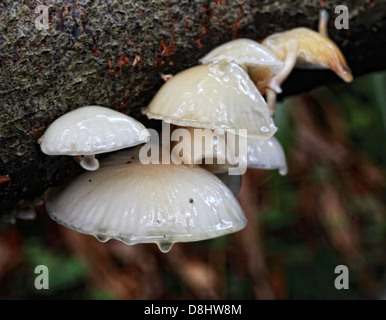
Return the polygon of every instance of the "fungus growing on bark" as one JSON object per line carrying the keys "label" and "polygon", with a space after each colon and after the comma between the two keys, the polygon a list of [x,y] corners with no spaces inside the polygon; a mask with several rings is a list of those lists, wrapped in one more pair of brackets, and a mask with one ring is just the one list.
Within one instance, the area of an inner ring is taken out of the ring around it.
{"label": "fungus growing on bark", "polygon": [[174,76],[163,85],[144,112],[149,119],[157,119],[180,126],[195,127],[213,129],[248,129],[248,135],[264,139],[270,138],[277,130],[270,115],[266,102],[246,73],[237,63],[212,63],[208,65],[200,65],[186,70]]}
{"label": "fungus growing on bark", "polygon": [[87,170],[97,170],[99,167],[99,162],[95,157],[96,154],[105,153],[137,145],[149,141],[150,134],[142,124],[136,120],[119,112],[104,107],[96,106],[86,106],[67,113],[54,121],[39,140],[42,152],[48,155],[65,155],[74,156],[83,168]]}
{"label": "fungus growing on bark", "polygon": [[[327,11],[322,10],[320,14],[319,33],[308,28],[301,27],[278,33],[273,34],[267,37],[263,40],[262,44],[270,48],[279,59],[284,62],[284,68],[276,75],[272,78],[270,87],[280,86],[288,76],[294,67],[305,68],[329,68],[333,71],[346,82],[351,82],[353,78],[352,74],[342,53],[334,42],[328,38],[326,25],[328,18]],[[276,100],[276,91],[269,89],[267,91],[267,102],[271,111],[273,112]]]}
{"label": "fungus growing on bark", "polygon": [[[283,62],[278,59],[275,55],[268,47],[264,46],[253,40],[247,39],[236,39],[216,47],[200,60],[201,63],[206,64],[214,62],[225,62],[227,63],[234,62],[241,66],[248,74],[257,87],[261,94],[265,94],[266,88],[270,85],[270,81],[274,75],[278,73],[283,67]],[[281,91],[280,87],[270,88],[280,94]]]}

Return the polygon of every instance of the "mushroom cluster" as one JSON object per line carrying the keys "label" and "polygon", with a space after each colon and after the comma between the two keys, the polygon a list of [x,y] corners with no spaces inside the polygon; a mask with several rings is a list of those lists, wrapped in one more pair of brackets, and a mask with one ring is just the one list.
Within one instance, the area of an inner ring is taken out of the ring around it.
{"label": "mushroom cluster", "polygon": [[[39,141],[42,151],[49,155],[72,155],[86,171],[66,185],[48,189],[46,197],[46,207],[50,216],[59,223],[80,232],[93,235],[101,241],[116,239],[130,245],[138,243],[156,243],[162,252],[168,252],[174,243],[204,240],[239,231],[246,225],[246,218],[236,198],[240,189],[241,177],[247,167],[269,170],[277,168],[282,176],[288,172],[285,155],[281,144],[274,136],[277,130],[273,120],[276,95],[281,92],[281,85],[294,67],[329,67],[346,81],[352,81],[352,75],[342,54],[336,45],[328,38],[325,25],[327,16],[322,12],[319,33],[306,28],[298,28],[269,36],[260,43],[249,39],[237,39],[219,46],[200,59],[200,64],[172,76],[160,89],[143,112],[150,119],[163,120],[162,144],[154,130],[146,128],[135,119],[113,110],[97,106],[79,108],[64,115],[51,124]],[[113,153],[99,162],[95,156],[101,153]],[[180,161],[163,163],[164,154]],[[159,148],[160,152],[148,155],[153,147]],[[172,150],[163,145],[164,140],[172,145]]]}

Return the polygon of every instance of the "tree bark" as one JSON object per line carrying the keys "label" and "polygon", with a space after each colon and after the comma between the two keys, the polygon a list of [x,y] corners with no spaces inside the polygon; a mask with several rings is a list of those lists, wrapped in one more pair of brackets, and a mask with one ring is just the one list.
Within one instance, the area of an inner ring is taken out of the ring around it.
{"label": "tree bark", "polygon": [[[66,112],[85,105],[102,105],[136,117],[150,126],[155,126],[155,122],[147,122],[140,113],[140,109],[147,105],[163,82],[161,74],[175,74],[198,63],[198,59],[216,46],[232,39],[243,37],[259,40],[272,33],[300,26],[317,27],[319,10],[324,7],[330,12],[329,34],[342,50],[355,76],[386,68],[386,4],[384,0],[347,1],[350,17],[348,30],[334,28],[336,1],[297,0],[293,1],[217,0],[149,1],[59,0],[41,1],[21,0],[17,1],[1,0],[0,6],[0,214],[6,211],[19,201],[39,196],[51,185],[56,184],[77,172],[79,166],[69,157],[52,157],[42,154],[37,141],[51,122]],[[291,76],[284,86],[284,93],[292,94],[311,89],[316,86],[340,80],[330,71],[300,71]],[[41,4],[49,6],[49,29],[37,30],[34,22],[38,15],[34,9]]]}

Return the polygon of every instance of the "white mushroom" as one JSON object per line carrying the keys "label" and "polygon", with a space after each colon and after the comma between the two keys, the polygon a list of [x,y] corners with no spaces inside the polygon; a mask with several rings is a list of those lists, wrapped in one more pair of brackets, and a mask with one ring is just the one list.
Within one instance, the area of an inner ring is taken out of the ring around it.
{"label": "white mushroom", "polygon": [[[301,27],[273,34],[265,38],[262,44],[270,48],[279,59],[284,62],[284,68],[276,75],[272,78],[270,87],[280,86],[284,82],[291,72],[294,67],[309,68],[329,68],[333,71],[346,82],[351,82],[353,78],[351,71],[342,53],[336,44],[328,37],[327,30],[328,12],[322,9],[319,18],[319,33],[308,28]],[[269,89],[267,91],[267,101],[272,114],[274,111],[276,96],[276,91]]]}
{"label": "white mushroom", "polygon": [[[265,95],[266,88],[268,87],[273,76],[279,72],[283,67],[283,62],[279,60],[271,50],[255,41],[250,39],[236,39],[223,44],[215,48],[200,60],[201,63],[206,64],[214,62],[223,61],[229,63],[233,61],[242,67],[246,71],[261,93]],[[273,89],[278,93],[282,92],[279,86],[270,89]]]}
{"label": "white mushroom", "polygon": [[120,165],[102,165],[98,171],[84,173],[65,187],[49,189],[47,195],[46,207],[50,217],[62,224],[79,232],[96,236],[101,241],[116,239],[130,245],[140,243],[156,243],[162,252],[168,252],[174,242],[186,242],[203,240],[220,236],[241,230],[246,224],[245,216],[232,192],[214,175],[199,166],[189,167],[182,165],[175,165],[155,164],[143,165],[140,161],[133,159],[133,162]]}
{"label": "white mushroom", "polygon": [[273,136],[270,140],[264,140],[252,138],[248,138],[248,147],[247,158],[248,168],[255,168],[269,170],[279,169],[279,173],[282,175],[286,175],[288,171],[288,168],[284,151],[279,141]]}
{"label": "white mushroom", "polygon": [[214,129],[247,129],[249,135],[264,139],[270,138],[277,130],[270,115],[266,102],[246,73],[237,63],[215,63],[207,65],[200,65],[186,70],[174,76],[163,85],[144,112],[151,119],[159,119],[176,125]]}
{"label": "white mushroom", "polygon": [[114,151],[143,143],[148,141],[150,134],[142,124],[136,120],[119,112],[106,108],[98,106],[88,106],[73,110],[57,119],[50,125],[44,134],[39,140],[42,152],[49,155],[66,155],[75,156],[85,170],[97,170],[99,167],[99,163],[95,156],[97,154]]}
{"label": "white mushroom", "polygon": [[[113,153],[106,158],[102,159],[101,164],[102,167],[109,166],[113,166],[132,163],[134,161],[141,161],[140,156],[141,147],[138,146],[133,148],[123,150]],[[241,184],[241,173],[238,175],[234,174],[229,176],[228,170],[220,170],[226,165],[220,165],[216,164],[210,165],[200,165],[214,174],[232,191],[235,196],[237,196],[240,190]],[[162,157],[159,153],[158,155],[151,155],[149,160],[154,161],[151,163],[158,163],[157,160]],[[168,152],[164,148],[161,152]],[[146,144],[150,144],[153,142],[149,142]]]}
{"label": "white mushroom", "polygon": [[[227,136],[225,131],[221,129],[211,130],[211,129],[188,127],[175,127],[171,135],[172,142],[171,146],[176,157],[185,164],[200,164],[213,173],[220,173],[228,171],[229,167],[236,163],[235,156],[232,152],[233,148],[228,151]],[[177,139],[181,137],[183,139]]]}

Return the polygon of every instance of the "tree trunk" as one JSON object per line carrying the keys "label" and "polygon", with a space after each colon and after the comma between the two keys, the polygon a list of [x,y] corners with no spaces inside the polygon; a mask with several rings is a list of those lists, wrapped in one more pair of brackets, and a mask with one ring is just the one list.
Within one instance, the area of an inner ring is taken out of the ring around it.
{"label": "tree trunk", "polygon": [[[330,12],[329,34],[342,50],[355,76],[386,68],[386,4],[384,0],[351,1],[347,3],[350,15],[349,30],[334,28],[335,8],[337,4],[322,0],[272,1],[241,0],[153,1],[56,0],[42,1],[19,0],[2,0],[0,6],[0,214],[22,199],[29,199],[40,195],[51,185],[59,183],[79,170],[77,164],[69,157],[53,157],[42,154],[37,141],[51,122],[68,111],[86,105],[102,105],[133,116],[145,122],[139,112],[149,101],[162,84],[161,74],[174,74],[198,63],[198,59],[216,46],[232,39],[242,37],[259,40],[272,33],[300,26],[317,27],[319,11],[323,5]],[[301,71],[291,76],[284,86],[284,93],[293,94],[320,85],[340,80],[330,71]],[[39,14],[34,9],[41,4],[49,6],[48,29],[38,30],[34,23]],[[146,122],[147,126],[154,126],[153,122]]]}

